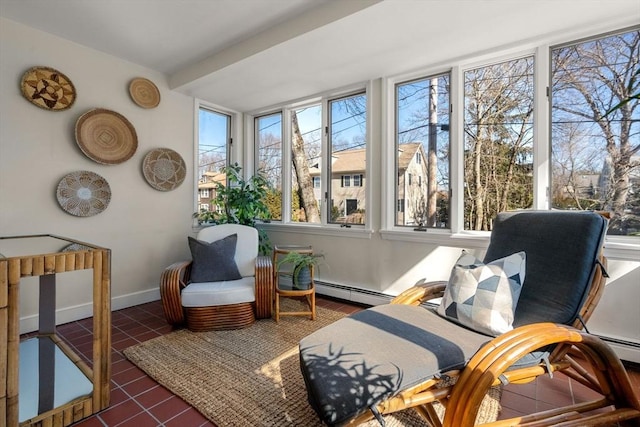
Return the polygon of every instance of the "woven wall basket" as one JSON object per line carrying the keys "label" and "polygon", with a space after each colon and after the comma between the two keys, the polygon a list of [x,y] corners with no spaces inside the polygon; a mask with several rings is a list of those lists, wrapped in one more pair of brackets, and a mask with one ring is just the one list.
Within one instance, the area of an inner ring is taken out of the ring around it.
{"label": "woven wall basket", "polygon": [[110,165],[121,163],[131,158],[137,149],[138,143],[137,135],[134,127],[125,117],[118,113],[110,110],[97,108],[89,111],[81,116],[76,122],[75,133],[77,144],[85,155],[98,163]]}
{"label": "woven wall basket", "polygon": [[41,108],[52,111],[61,111],[70,108],[73,104],[76,98],[76,93],[74,85],[68,77],[59,71],[48,67],[37,66],[31,68],[24,73],[21,80],[21,92],[26,99],[33,104]]}
{"label": "woven wall basket", "polygon": [[171,149],[163,148],[151,150],[146,156],[143,161],[143,174],[147,182],[155,189],[161,191],[169,191],[175,189],[184,181],[186,173],[186,164],[180,155]]}
{"label": "woven wall basket", "polygon": [[109,204],[111,197],[111,190],[107,181],[101,176],[95,173],[88,171],[76,171],[68,174],[62,178],[57,187],[56,195],[58,202],[63,210],[72,215],[82,217],[87,217],[95,215],[106,209]]}
{"label": "woven wall basket", "polygon": [[130,83],[129,88],[129,92],[132,99],[138,106],[148,109],[157,107],[160,102],[160,93],[156,85],[150,80],[143,78],[134,78]]}

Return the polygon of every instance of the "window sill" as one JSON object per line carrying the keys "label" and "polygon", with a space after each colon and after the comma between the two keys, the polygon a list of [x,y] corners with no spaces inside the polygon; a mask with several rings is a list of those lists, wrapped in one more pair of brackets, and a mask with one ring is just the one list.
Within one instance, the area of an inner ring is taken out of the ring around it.
{"label": "window sill", "polygon": [[[408,230],[381,230],[380,233],[384,240],[418,242],[456,247],[464,247],[470,249],[487,249],[490,237],[490,232],[463,232],[453,234],[444,230],[435,230],[431,229],[425,232],[420,232],[406,229]],[[613,237],[613,241],[608,237],[604,245],[604,253],[607,258],[612,259],[635,261],[640,260],[640,241],[636,242],[630,241],[626,242],[622,242]]]}
{"label": "window sill", "polygon": [[311,224],[285,224],[277,222],[272,222],[268,223],[261,223],[257,225],[262,230],[269,231],[316,235],[329,236],[344,237],[366,239],[370,239],[373,234],[373,230],[361,226],[341,227],[338,225],[325,225],[327,226]]}
{"label": "window sill", "polygon": [[614,259],[628,260],[636,262],[640,260],[640,242],[626,242],[614,241],[606,240],[604,246],[604,253],[607,258]]}
{"label": "window sill", "polygon": [[382,239],[396,241],[406,241],[427,243],[445,245],[445,246],[462,247],[478,249],[486,249],[489,243],[490,234],[486,232],[479,232],[459,233],[453,234],[446,230],[438,230],[430,229],[425,232],[408,230],[380,230]]}

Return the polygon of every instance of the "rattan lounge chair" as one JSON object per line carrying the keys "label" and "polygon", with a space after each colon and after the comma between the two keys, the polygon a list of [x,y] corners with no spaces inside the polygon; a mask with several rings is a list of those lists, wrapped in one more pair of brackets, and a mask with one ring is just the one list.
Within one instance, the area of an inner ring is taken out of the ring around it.
{"label": "rattan lounge chair", "polygon": [[[167,322],[172,325],[186,325],[190,330],[197,331],[235,329],[246,327],[254,323],[255,319],[270,318],[272,313],[273,271],[271,258],[258,255],[259,235],[255,228],[237,224],[222,224],[201,229],[196,239],[190,239],[192,254],[203,253],[196,259],[178,262],[167,267],[161,277],[160,290],[163,309]],[[223,242],[236,235],[230,248],[235,250],[225,258],[220,252],[225,248],[217,248],[217,259],[206,258],[212,252],[206,243]],[[197,262],[198,276],[206,279],[195,280],[193,271]],[[207,280],[208,276],[217,280]],[[195,252],[202,248],[204,252]]]}
{"label": "rattan lounge chair", "polygon": [[[524,251],[526,268],[519,301],[516,306],[512,330],[497,334],[490,334],[460,325],[455,304],[439,310],[425,301],[444,296],[452,280],[413,287],[392,300],[391,304],[373,307],[351,315],[317,331],[300,342],[301,369],[306,384],[310,405],[327,425],[357,425],[375,417],[384,425],[382,415],[411,408],[435,426],[473,426],[480,404],[490,387],[508,383],[527,383],[539,376],[559,371],[601,393],[601,399],[496,423],[492,425],[598,425],[619,422],[623,425],[638,425],[640,406],[638,397],[620,360],[601,339],[582,331],[604,289],[606,259],[600,254],[608,222],[601,215],[589,212],[522,211],[515,213],[501,213],[496,219],[483,263],[493,263]],[[431,403],[439,400],[446,408],[442,424]],[[509,284],[520,276],[509,275]],[[461,264],[461,271],[470,267]]]}

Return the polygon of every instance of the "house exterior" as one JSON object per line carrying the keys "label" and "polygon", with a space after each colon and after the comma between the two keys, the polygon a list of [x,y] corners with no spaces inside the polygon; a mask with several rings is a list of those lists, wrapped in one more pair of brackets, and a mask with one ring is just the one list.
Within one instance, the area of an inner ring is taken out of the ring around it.
{"label": "house exterior", "polygon": [[[332,211],[332,222],[345,223],[363,223],[366,193],[366,149],[353,149],[332,153],[331,184],[330,190]],[[415,142],[403,144],[398,148],[398,179],[396,213],[397,217],[396,225],[417,225],[421,220],[415,218],[424,214],[427,186],[427,176],[426,157],[422,143]],[[309,170],[312,177],[315,196],[320,206],[323,198],[320,182],[320,162],[316,162]]]}
{"label": "house exterior", "polygon": [[427,158],[422,143],[413,142],[399,145],[397,152],[398,175],[397,188],[396,219],[396,225],[418,225],[425,220],[426,208],[427,180],[428,176],[427,171],[426,160]]}
{"label": "house exterior", "polygon": [[[366,149],[353,149],[333,153],[331,161],[331,186],[330,190],[331,200],[331,222],[364,224],[364,215],[366,192]],[[314,194],[320,206],[322,198],[320,178],[321,174],[320,163],[316,162],[310,169],[313,182]]]}
{"label": "house exterior", "polygon": [[204,172],[200,179],[198,181],[197,203],[199,212],[212,210],[211,202],[216,198],[216,192],[215,190],[218,183],[226,185],[226,174],[221,172]]}

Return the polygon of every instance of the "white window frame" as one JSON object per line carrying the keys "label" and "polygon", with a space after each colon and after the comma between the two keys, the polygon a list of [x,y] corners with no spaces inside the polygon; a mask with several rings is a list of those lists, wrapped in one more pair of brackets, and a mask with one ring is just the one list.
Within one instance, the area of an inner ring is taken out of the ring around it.
{"label": "white window frame", "polygon": [[[365,84],[334,91],[245,114],[245,133],[247,152],[245,163],[253,166],[254,145],[253,130],[254,117],[280,111],[283,116],[283,146],[291,142],[290,109],[359,91],[364,87],[367,98],[367,177],[376,177],[381,186],[366,185],[366,223],[364,228],[337,229],[333,224],[326,224],[326,209],[322,209],[323,224],[290,223],[290,179],[283,180],[283,223],[264,224],[266,230],[311,234],[362,237],[369,238],[378,225],[382,239],[390,240],[413,241],[483,249],[487,247],[490,232],[465,231],[463,227],[463,123],[462,119],[463,93],[462,83],[465,70],[526,56],[534,55],[534,74],[533,209],[549,210],[548,190],[550,183],[550,106],[546,91],[549,84],[550,65],[549,60],[550,47],[621,30],[624,26],[611,23],[602,23],[587,29],[583,28],[547,36],[506,49],[495,49],[481,55],[473,55],[454,61],[446,61],[415,71],[369,81]],[[396,178],[394,161],[395,137],[395,84],[411,80],[450,72],[450,100],[451,104],[450,131],[450,229],[429,229],[427,233],[417,233],[406,227],[395,227],[395,213],[399,203],[395,198]],[[631,243],[627,236],[608,236],[605,245],[608,254],[626,258],[640,254],[640,245],[635,237]],[[283,176],[291,176],[291,149],[283,148]],[[323,171],[321,182],[323,196],[330,181]],[[373,224],[372,213],[374,209],[379,213],[379,223]],[[326,138],[324,134],[323,155],[327,153]],[[325,116],[323,126],[327,125]],[[326,117],[326,105],[323,110]]]}
{"label": "white window frame", "polygon": [[[239,163],[241,159],[249,156],[244,156],[242,132],[242,114],[236,111],[196,98],[194,101],[194,132],[193,177],[194,188],[193,189],[193,200],[194,212],[199,212],[198,199],[198,194],[199,190],[198,185],[200,177],[199,172],[199,112],[201,108],[207,109],[217,113],[226,115],[230,117],[230,126],[229,133],[232,143],[228,143],[227,154],[227,165],[237,162]],[[242,170],[246,171],[246,162]]]}
{"label": "white window frame", "polygon": [[[547,90],[550,80],[550,47],[569,43],[611,32],[619,32],[622,28],[610,29],[575,32],[560,39],[555,37],[496,52],[448,63],[448,66],[428,68],[387,78],[382,81],[382,91],[386,104],[382,116],[382,137],[385,142],[383,149],[382,176],[381,237],[388,240],[412,241],[445,244],[483,249],[488,246],[490,232],[464,230],[463,155],[463,122],[464,90],[462,86],[464,71],[505,61],[533,55],[534,59],[533,170],[533,209],[546,210],[550,209],[549,191],[551,175],[550,116],[550,106]],[[395,135],[395,85],[407,81],[451,71],[450,161],[451,202],[450,229],[435,229],[420,233],[396,226],[394,221],[397,202],[394,187],[396,180],[394,163]],[[640,244],[637,238],[626,236],[607,236],[605,246],[607,255],[628,258],[630,253],[640,253]]]}
{"label": "white window frame", "polygon": [[366,126],[366,153],[367,163],[365,172],[362,177],[371,175],[377,168],[373,166],[372,157],[373,144],[371,142],[372,134],[372,94],[375,90],[374,83],[370,81],[365,83],[359,84],[320,94],[279,106],[272,106],[267,109],[253,111],[245,114],[244,126],[247,155],[251,160],[251,170],[255,170],[255,160],[256,152],[254,122],[254,118],[278,112],[282,112],[283,128],[282,143],[283,147],[282,164],[283,187],[282,204],[282,220],[260,225],[266,230],[280,231],[307,234],[344,236],[369,239],[373,233],[372,224],[372,201],[375,196],[371,186],[367,186],[365,192],[365,225],[354,224],[348,228],[340,227],[340,224],[329,222],[327,206],[329,202],[324,196],[328,194],[327,186],[331,184],[331,179],[328,175],[328,168],[321,166],[320,185],[320,191],[324,198],[320,201],[321,223],[292,222],[290,213],[292,183],[290,178],[292,171],[291,146],[292,137],[291,122],[291,111],[320,103],[322,107],[322,165],[326,165],[329,160],[328,145],[328,136],[324,130],[329,126],[328,119],[328,107],[329,101],[339,98],[362,93],[366,96],[367,113]]}
{"label": "white window frame", "polygon": [[[515,48],[505,51],[461,61],[448,68],[434,68],[388,78],[384,84],[388,99],[386,119],[384,124],[386,140],[386,162],[383,166],[384,172],[395,171],[393,151],[395,147],[395,85],[407,81],[433,75],[450,73],[450,177],[450,229],[431,229],[426,233],[417,233],[413,229],[395,225],[393,212],[389,211],[389,205],[395,206],[395,192],[392,184],[396,180],[394,175],[388,184],[382,198],[388,202],[383,205],[383,222],[381,232],[384,239],[395,240],[423,241],[441,243],[446,243],[455,240],[470,247],[483,248],[487,246],[490,232],[464,230],[464,166],[464,118],[464,91],[463,85],[465,71],[506,61],[529,56],[534,56],[534,106],[535,110],[534,117],[533,141],[534,147],[534,208],[539,209],[547,209],[544,202],[548,203],[545,197],[546,191],[539,191],[540,182],[549,182],[536,177],[542,167],[548,167],[549,145],[540,146],[540,135],[545,135],[543,140],[547,138],[548,125],[541,126],[543,121],[539,117],[547,117],[548,105],[546,94],[546,85],[549,73],[548,67],[542,68],[548,61],[541,60],[541,51],[548,52],[542,47]],[[540,88],[541,78],[545,83],[541,92]]]}

